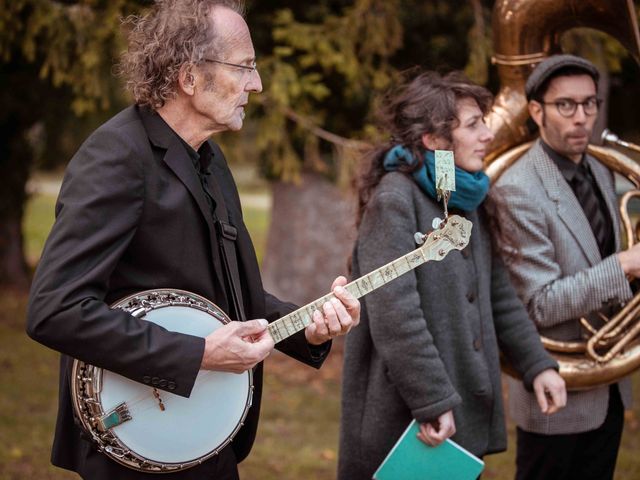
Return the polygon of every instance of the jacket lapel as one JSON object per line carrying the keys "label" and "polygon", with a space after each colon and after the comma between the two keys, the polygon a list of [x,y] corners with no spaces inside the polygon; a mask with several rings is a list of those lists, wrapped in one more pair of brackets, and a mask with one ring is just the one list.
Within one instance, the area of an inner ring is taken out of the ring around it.
{"label": "jacket lapel", "polygon": [[555,163],[546,155],[539,141],[533,147],[532,156],[534,167],[537,171],[542,183],[548,194],[550,199],[555,202],[558,216],[572,235],[590,264],[594,265],[601,261],[599,250],[589,222],[571,187],[566,182]]}
{"label": "jacket lapel", "polygon": [[217,242],[217,235],[212,217],[200,181],[186,150],[184,146],[178,137],[157,113],[152,112],[145,108],[140,108],[139,112],[150,140],[156,147],[166,150],[162,159],[184,185],[196,203],[209,232],[209,240],[212,256],[214,273],[221,291],[225,291],[223,275]]}

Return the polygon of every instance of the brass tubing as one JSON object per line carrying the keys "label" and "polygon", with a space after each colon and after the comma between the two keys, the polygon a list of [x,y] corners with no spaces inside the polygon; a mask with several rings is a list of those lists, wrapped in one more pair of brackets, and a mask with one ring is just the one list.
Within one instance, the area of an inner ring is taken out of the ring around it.
{"label": "brass tubing", "polygon": [[492,183],[493,182],[498,179],[503,172],[505,171],[523,155],[529,150],[533,142],[527,142],[513,148],[490,163],[485,165],[484,171],[489,177]]}
{"label": "brass tubing", "polygon": [[614,133],[607,129],[604,129],[601,136],[602,141],[614,144],[640,153],[640,146],[636,145],[631,142],[627,142],[622,140]]}
{"label": "brass tubing", "polygon": [[[587,352],[592,359],[602,363],[606,362],[614,356],[640,332],[640,325],[637,321],[638,314],[640,313],[640,306],[638,302],[640,295],[636,295],[630,303],[634,303],[636,307],[631,310],[626,310],[627,314],[620,312],[607,324],[600,329],[597,334],[590,338],[587,343]],[[619,338],[604,356],[597,353],[595,347],[605,333],[615,327],[616,331],[619,332],[631,322],[635,322],[635,325],[620,338],[620,333],[617,334]]]}
{"label": "brass tubing", "polygon": [[579,354],[574,355],[566,354],[554,354],[560,365],[560,373],[567,385],[567,389],[572,390],[588,389],[600,385],[606,385],[617,382],[623,377],[631,373],[640,367],[640,343],[636,341],[631,344],[622,352],[610,360],[605,364],[601,364],[589,358]]}
{"label": "brass tubing", "polygon": [[[607,332],[611,331],[620,321],[624,324],[628,323],[628,318],[632,317],[634,313],[638,313],[638,308],[640,305],[640,295],[636,295],[607,323],[602,327],[600,329],[598,333],[602,335]],[[623,319],[627,316],[627,320]]]}
{"label": "brass tubing", "polygon": [[547,350],[562,353],[581,353],[585,352],[586,348],[586,342],[582,341],[573,342],[569,341],[560,341],[551,339],[547,337],[541,336],[540,338],[543,345]]}
{"label": "brass tubing", "polygon": [[[616,328],[616,331],[608,333],[602,336],[602,340],[599,341],[597,347],[603,347],[612,343],[616,341],[621,335]],[[583,327],[586,331],[592,335],[596,335],[598,333],[598,329],[594,328],[584,317],[580,317],[580,322]],[[599,312],[597,312],[598,316],[602,319],[603,323],[607,324],[610,320]]]}
{"label": "brass tubing", "polygon": [[606,166],[610,169],[626,177],[636,188],[640,188],[640,165],[626,155],[611,148],[593,145],[588,145],[587,152],[598,159]]}
{"label": "brass tubing", "polygon": [[592,358],[598,362],[603,363],[607,363],[612,359],[625,348],[627,344],[633,340],[640,332],[640,323],[636,323],[606,354],[602,356],[598,354],[593,350],[589,350],[589,354]]}
{"label": "brass tubing", "polygon": [[611,319],[597,331],[589,341],[595,343],[601,339],[613,329],[612,336],[619,335],[621,329],[634,319],[635,315],[640,311],[640,294],[635,296]]}
{"label": "brass tubing", "polygon": [[631,198],[640,196],[640,191],[636,190],[632,190],[627,192],[621,197],[620,202],[619,210],[621,219],[627,242],[627,244],[629,247],[635,244],[635,240],[636,236],[634,230],[630,217],[628,214],[628,204]]}

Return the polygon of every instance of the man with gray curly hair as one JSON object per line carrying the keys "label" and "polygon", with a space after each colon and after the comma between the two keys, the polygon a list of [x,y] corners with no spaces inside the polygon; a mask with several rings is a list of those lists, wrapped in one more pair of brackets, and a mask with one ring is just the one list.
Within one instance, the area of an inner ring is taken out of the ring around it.
{"label": "man with gray curly hair", "polygon": [[[74,358],[150,387],[160,399],[170,394],[189,398],[200,370],[240,373],[253,370],[253,402],[232,441],[197,465],[162,475],[177,479],[238,479],[237,463],[247,457],[255,437],[261,400],[262,362],[275,346],[266,324],[292,311],[295,307],[264,292],[253,247],[243,220],[237,189],[220,148],[210,138],[213,134],[242,128],[249,95],[263,90],[250,33],[242,15],[243,3],[229,0],[158,0],[147,15],[133,19],[128,48],[120,65],[136,103],[109,120],[90,136],[69,163],[56,208],[56,219],[35,276],[30,297],[27,332],[32,338],[62,353],[59,410],[52,456],[53,465],[74,471],[88,479],[140,479],[153,477],[143,463],[131,469],[100,451],[100,445],[83,429],[73,410],[71,367]],[[188,291],[212,301],[233,320],[203,338],[169,330],[108,305],[133,293],[161,288]],[[331,286],[336,298],[315,311],[307,327],[278,344],[281,351],[318,369],[329,352],[331,338],[345,334],[359,322],[360,303],[343,288],[347,279],[339,276]]]}

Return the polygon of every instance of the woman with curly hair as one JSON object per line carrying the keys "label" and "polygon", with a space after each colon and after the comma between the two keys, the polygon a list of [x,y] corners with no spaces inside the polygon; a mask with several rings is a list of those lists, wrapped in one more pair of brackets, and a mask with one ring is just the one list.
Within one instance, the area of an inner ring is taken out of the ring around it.
{"label": "woman with curly hair", "polygon": [[506,449],[506,434],[501,390],[500,349],[523,378],[524,385],[536,391],[541,409],[550,415],[564,405],[566,392],[555,361],[544,351],[537,333],[509,281],[508,274],[494,250],[490,230],[500,227],[487,213],[495,203],[488,203],[489,179],[483,172],[483,160],[493,136],[483,120],[491,105],[491,93],[456,73],[443,76],[427,72],[416,76],[384,99],[380,119],[390,139],[370,151],[359,184],[359,233],[352,259],[353,276],[361,276],[414,249],[414,232],[430,232],[434,218],[443,216],[443,205],[436,200],[434,150],[453,150],[456,188],[449,201],[449,212],[464,216],[474,224],[469,244],[463,251],[452,250],[442,261],[426,264],[369,294],[362,303],[361,325],[346,338],[344,363],[339,465],[339,480],[369,479],[413,418],[420,424],[418,439],[435,447],[449,437],[479,457]]}

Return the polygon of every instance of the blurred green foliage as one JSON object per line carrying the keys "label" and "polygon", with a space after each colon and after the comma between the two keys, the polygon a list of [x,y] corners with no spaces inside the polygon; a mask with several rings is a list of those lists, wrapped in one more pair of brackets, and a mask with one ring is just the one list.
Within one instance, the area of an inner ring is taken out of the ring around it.
{"label": "blurred green foliage", "polygon": [[[490,68],[491,11],[493,0],[321,0],[311,3],[283,0],[263,2],[249,0],[247,18],[252,31],[265,91],[254,99],[257,122],[240,134],[226,135],[222,140],[233,148],[240,143],[251,143],[250,161],[260,159],[264,172],[271,178],[294,180],[303,168],[319,169],[335,180],[342,170],[339,163],[345,152],[339,145],[319,139],[309,124],[348,139],[373,140],[379,135],[374,126],[375,99],[397,81],[400,72],[413,67],[441,70],[461,69],[471,78],[496,90],[498,86]],[[84,115],[119,107],[123,102],[123,91],[112,73],[113,64],[125,46],[120,21],[129,14],[142,14],[151,2],[147,0],[0,0],[0,63],[4,77],[26,72],[31,79],[21,90],[35,97],[33,102],[15,101],[11,109],[36,110],[38,116],[30,115],[31,122],[48,119],[40,139],[47,141],[47,151],[72,150],[59,155],[47,156],[44,164],[64,163],[87,131],[103,119],[104,115],[71,126],[65,119],[69,114]],[[625,52],[617,42],[604,35],[591,32],[578,32],[566,36],[565,47],[574,51],[601,51],[611,72],[621,72]],[[76,131],[76,139],[70,141],[64,130]]]}
{"label": "blurred green foliage", "polygon": [[63,2],[50,0],[0,0],[0,59],[11,74],[11,67],[18,68],[20,64],[36,65],[34,79],[49,83],[56,88],[67,87],[71,93],[71,108],[75,114],[80,115],[108,108],[114,96],[111,70],[114,57],[123,47],[122,39],[119,34],[120,19],[138,9],[140,2],[129,0],[112,0],[108,1],[84,0]]}
{"label": "blurred green foliage", "polygon": [[[374,115],[376,99],[398,81],[402,71],[416,66],[442,70],[465,69],[477,79],[486,80],[489,58],[485,47],[489,42],[489,33],[484,26],[489,20],[491,3],[478,0],[435,0],[428,2],[405,0],[358,0],[343,2],[324,0],[307,9],[297,8],[294,2],[286,1],[269,2],[268,6],[256,1],[250,7],[248,20],[254,32],[271,31],[271,37],[254,37],[266,93],[260,96],[256,145],[265,172],[269,177],[288,180],[296,179],[302,169],[310,169],[324,173],[331,179],[346,183],[353,170],[353,150],[361,145],[349,140],[371,141],[378,137]],[[310,124],[344,137],[330,141],[314,132]],[[481,49],[481,54],[470,58],[468,45],[470,37]]]}

